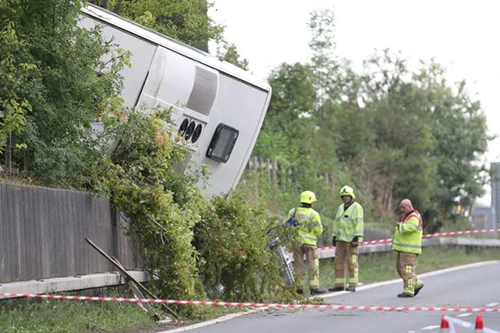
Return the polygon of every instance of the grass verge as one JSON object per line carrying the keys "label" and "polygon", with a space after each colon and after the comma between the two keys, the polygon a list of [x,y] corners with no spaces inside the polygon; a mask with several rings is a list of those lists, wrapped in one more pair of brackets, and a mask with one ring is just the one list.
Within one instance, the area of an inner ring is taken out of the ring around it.
{"label": "grass verge", "polygon": [[[211,307],[197,306],[188,309],[192,319],[177,319],[169,323],[161,324],[154,321],[149,314],[142,310],[138,304],[134,303],[101,302],[37,299],[11,299],[0,301],[0,332],[5,333],[70,333],[74,332],[83,333],[105,332],[110,333],[141,333],[162,331],[195,323],[202,320],[215,318],[229,313],[245,311],[245,309],[237,308]],[[91,295],[95,296],[128,297],[133,297],[130,293],[119,287],[115,290],[111,288]],[[158,305],[153,305],[156,312],[163,318],[167,317],[165,311]],[[173,308],[178,312],[181,308]]]}

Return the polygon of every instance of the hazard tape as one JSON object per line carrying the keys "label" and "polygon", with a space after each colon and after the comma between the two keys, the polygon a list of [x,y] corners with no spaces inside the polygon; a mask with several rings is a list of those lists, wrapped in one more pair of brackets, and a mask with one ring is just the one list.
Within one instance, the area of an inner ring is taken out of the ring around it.
{"label": "hazard tape", "polygon": [[211,301],[177,300],[151,299],[112,297],[80,296],[56,295],[29,294],[17,293],[0,293],[0,297],[19,297],[26,298],[49,299],[84,301],[111,302],[136,303],[157,303],[181,305],[200,305],[213,306],[236,307],[266,308],[289,309],[320,309],[343,310],[378,311],[427,311],[450,312],[460,312],[481,313],[485,312],[492,313],[500,313],[500,308],[483,307],[479,308],[463,307],[448,308],[444,307],[428,307],[386,306],[359,306],[353,305],[315,304],[295,304],[265,303],[243,302],[223,302]]}
{"label": "hazard tape", "polygon": [[486,333],[500,333],[500,332],[496,331],[486,327],[482,328],[481,327],[477,327],[477,323],[475,324],[449,316],[445,315],[444,314],[443,319],[448,321],[451,325],[450,326],[450,332],[448,333],[455,333],[456,331],[454,327],[454,323],[458,326],[472,330],[476,330],[476,333],[480,331]]}
{"label": "hazard tape", "polygon": [[[430,234],[426,234],[421,237],[423,238],[434,238],[450,236],[459,235],[472,234],[489,233],[500,232],[499,228],[495,229],[491,229],[473,230],[460,231],[446,232]],[[371,241],[367,241],[359,242],[359,246],[365,245],[369,245],[387,243],[392,242],[392,237],[387,239],[383,239]],[[322,247],[317,249],[317,251],[322,251],[336,248],[333,246],[329,246],[327,247]]]}

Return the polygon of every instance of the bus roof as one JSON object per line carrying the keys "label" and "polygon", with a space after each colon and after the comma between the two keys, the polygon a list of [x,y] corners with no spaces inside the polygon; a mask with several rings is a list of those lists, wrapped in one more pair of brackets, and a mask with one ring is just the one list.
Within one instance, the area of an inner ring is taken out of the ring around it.
{"label": "bus roof", "polygon": [[230,63],[221,60],[207,53],[193,47],[180,42],[160,33],[131,21],[103,8],[88,3],[87,7],[82,7],[82,12],[88,16],[96,20],[125,31],[184,56],[235,78],[253,85],[268,92],[272,89],[266,81],[258,78],[249,72],[242,69]]}

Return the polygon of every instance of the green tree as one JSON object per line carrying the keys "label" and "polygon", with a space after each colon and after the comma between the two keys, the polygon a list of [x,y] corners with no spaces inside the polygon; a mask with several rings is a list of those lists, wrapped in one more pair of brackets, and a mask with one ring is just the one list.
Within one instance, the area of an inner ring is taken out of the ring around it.
{"label": "green tree", "polygon": [[312,145],[315,128],[315,124],[312,117],[316,109],[316,92],[312,78],[310,66],[297,63],[293,65],[283,64],[270,75],[269,82],[273,90],[273,96],[255,150],[255,155],[263,157],[277,158],[283,166],[292,165],[296,166],[308,162],[309,151]]}
{"label": "green tree", "polygon": [[96,4],[112,11],[122,16],[189,45],[196,47],[207,52],[209,40],[222,41],[223,27],[215,23],[207,14],[208,9],[214,5],[206,0],[190,0],[186,1],[156,0],[143,1],[127,0],[91,0],[90,3]]}
{"label": "green tree", "polygon": [[245,70],[248,70],[248,66],[249,64],[247,59],[241,57],[237,50],[236,45],[235,45],[231,43],[229,44],[225,43],[222,48],[221,50],[220,47],[217,53],[218,53],[218,58],[233,64]]}
{"label": "green tree", "polygon": [[[26,120],[26,114],[32,110],[32,106],[25,96],[29,95],[30,90],[35,89],[38,84],[37,75],[37,67],[33,59],[29,53],[26,42],[18,39],[14,22],[9,21],[4,29],[0,33],[0,48],[3,58],[0,62],[0,76],[3,78],[0,83],[0,154],[5,152],[5,164],[9,170],[12,166],[12,154],[13,148],[10,139],[13,131],[18,135],[22,133]],[[5,10],[5,3],[0,3],[0,9]]]}
{"label": "green tree", "polygon": [[475,200],[483,194],[483,186],[487,180],[486,166],[479,162],[479,157],[486,153],[488,140],[486,118],[479,101],[472,100],[468,93],[466,82],[462,81],[451,86],[445,79],[445,69],[432,61],[418,72],[416,77],[425,91],[431,105],[428,110],[433,124],[433,134],[437,141],[437,145],[434,153],[438,161],[438,189],[435,199],[438,203],[439,211],[445,212],[444,217],[453,217],[457,206],[471,207]]}
{"label": "green tree", "polygon": [[[4,86],[1,93],[2,103],[16,105],[8,101],[16,101],[18,108],[18,127],[13,133],[11,147],[19,147],[14,152],[14,160],[24,174],[41,180],[47,185],[62,185],[68,187],[82,188],[88,181],[85,176],[89,174],[100,154],[98,147],[104,148],[104,144],[98,142],[91,125],[92,121],[119,114],[122,100],[117,96],[121,88],[121,80],[118,72],[126,63],[127,55],[119,50],[113,45],[104,43],[98,30],[91,31],[77,27],[81,3],[77,1],[71,3],[61,0],[25,1],[7,0],[1,2],[0,21],[6,22],[11,32],[2,35],[1,43],[10,47],[5,48],[6,55],[2,68],[12,71],[18,68],[10,77],[12,85]],[[106,53],[109,57],[105,64],[102,59]],[[9,115],[16,114],[11,109],[7,108]]]}
{"label": "green tree", "polygon": [[397,206],[399,200],[406,197],[411,198],[417,207],[423,210],[431,207],[431,199],[435,192],[436,160],[432,154],[435,143],[435,139],[432,134],[432,128],[427,119],[426,109],[428,105],[423,94],[411,80],[411,74],[406,60],[385,50],[368,60],[365,65],[367,73],[364,78],[363,89],[367,111],[372,114],[372,120],[373,143],[370,148],[370,157],[367,166],[367,179],[373,180],[371,185],[375,200],[379,201],[381,211],[389,213]]}
{"label": "green tree", "polygon": [[[387,176],[392,176],[394,180],[392,194],[396,198],[411,197],[420,209],[428,211],[429,228],[439,227],[443,220],[453,218],[453,212],[458,204],[467,208],[482,192],[482,186],[485,180],[484,166],[478,163],[478,157],[486,152],[487,140],[485,118],[478,101],[472,101],[466,92],[464,81],[455,87],[445,80],[445,70],[432,61],[428,64],[422,61],[422,68],[418,71],[409,71],[407,60],[386,50],[368,61],[364,87],[366,97],[366,108],[375,115],[373,129],[375,133],[374,148],[386,152],[373,156],[380,156],[379,163],[387,164]],[[393,184],[385,180],[380,183]]]}

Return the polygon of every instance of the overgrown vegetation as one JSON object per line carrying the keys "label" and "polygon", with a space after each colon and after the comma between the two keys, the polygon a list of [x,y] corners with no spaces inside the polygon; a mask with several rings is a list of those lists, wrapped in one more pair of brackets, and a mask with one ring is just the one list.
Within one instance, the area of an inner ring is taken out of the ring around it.
{"label": "overgrown vegetation", "polygon": [[[44,186],[68,187],[87,191],[110,198],[118,210],[130,218],[132,226],[130,236],[139,239],[151,275],[156,277],[154,286],[159,296],[167,298],[190,299],[197,296],[213,295],[223,285],[224,292],[220,295],[234,300],[246,297],[261,298],[273,281],[277,280],[277,269],[269,264],[271,254],[265,248],[264,230],[266,223],[266,214],[235,196],[226,199],[216,198],[210,202],[202,196],[200,191],[206,171],[202,168],[198,170],[187,164],[189,151],[175,139],[177,134],[169,127],[169,110],[159,110],[148,116],[138,110],[122,110],[120,69],[127,65],[129,55],[101,37],[99,30],[87,31],[76,26],[81,2],[70,3],[61,0],[29,1],[1,1],[0,19],[8,23],[2,34],[3,70],[11,82],[0,86],[0,99],[18,107],[14,111],[6,107],[2,113],[6,126],[1,128],[5,161],[19,169],[20,175],[34,179]],[[92,125],[95,120],[100,120],[104,128],[101,133],[94,131]],[[196,285],[198,275],[205,277],[206,284]],[[219,244],[216,251],[212,248],[212,241]]]}
{"label": "overgrown vegetation", "polygon": [[[206,172],[185,164],[190,152],[176,139],[170,127],[168,110],[159,110],[147,116],[137,110],[123,110],[119,93],[122,85],[119,70],[129,65],[129,54],[102,38],[99,31],[78,28],[76,24],[82,2],[58,0],[2,0],[0,4],[0,76],[0,150],[7,170],[18,169],[21,177],[46,186],[73,188],[108,197],[132,222],[131,236],[140,240],[150,273],[157,278],[153,283],[161,298],[205,298],[231,300],[283,299],[291,296],[280,282],[273,253],[265,249],[266,231],[281,221],[280,216],[297,204],[298,193],[307,188],[316,192],[320,201],[316,205],[327,227],[339,202],[337,191],[344,183],[352,185],[365,209],[367,222],[392,225],[395,218],[394,209],[401,198],[410,197],[424,216],[427,232],[437,231],[445,223],[451,230],[465,220],[464,213],[481,193],[485,178],[484,167],[476,161],[487,150],[486,121],[479,102],[471,99],[463,82],[456,84],[445,81],[445,70],[434,62],[423,62],[416,70],[401,56],[388,51],[378,52],[366,61],[363,73],[356,73],[347,60],[336,57],[333,14],[329,11],[312,13],[311,24],[313,57],[309,63],[281,64],[268,78],[275,93],[253,156],[278,160],[277,183],[270,182],[267,173],[248,171],[236,192],[226,198],[205,199],[200,192]],[[193,45],[205,45],[209,38],[220,39],[221,29],[206,15],[207,1],[158,1],[97,1],[101,5]],[[219,56],[244,68],[249,65],[230,44]],[[104,131],[98,134],[91,128],[95,120],[103,121]],[[202,311],[189,309],[191,316],[203,316]],[[117,143],[116,149],[110,150],[109,143]]]}
{"label": "overgrown vegetation", "polygon": [[0,84],[0,152],[4,155],[6,170],[17,170],[24,176],[40,180],[45,185],[84,189],[90,178],[93,166],[101,158],[106,145],[95,138],[92,131],[92,121],[118,115],[121,108],[121,81],[118,71],[128,64],[128,54],[119,49],[111,42],[102,40],[99,30],[90,31],[76,26],[80,5],[79,1],[72,2],[51,0],[38,1],[7,0],[0,2],[0,21],[2,25],[0,32],[0,48],[1,52],[0,73],[3,79]]}

